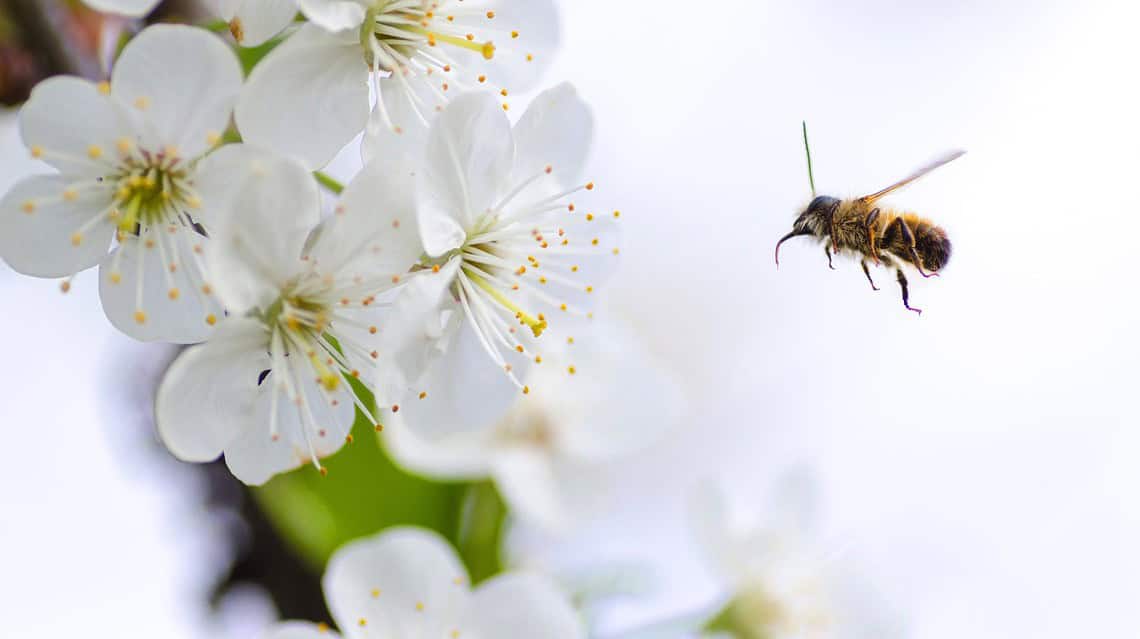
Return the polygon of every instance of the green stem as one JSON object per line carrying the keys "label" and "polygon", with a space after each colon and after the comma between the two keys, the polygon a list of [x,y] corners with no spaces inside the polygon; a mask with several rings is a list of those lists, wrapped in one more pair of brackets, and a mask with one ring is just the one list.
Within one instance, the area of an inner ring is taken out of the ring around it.
{"label": "green stem", "polygon": [[501,547],[506,528],[505,523],[507,512],[506,506],[492,482],[484,481],[470,485],[464,498],[457,537],[457,547],[469,570],[472,584],[476,584],[503,571],[503,564],[501,554]]}
{"label": "green stem", "polygon": [[340,195],[345,188],[343,184],[325,173],[321,171],[314,171],[313,174],[318,183],[323,187],[335,194]]}

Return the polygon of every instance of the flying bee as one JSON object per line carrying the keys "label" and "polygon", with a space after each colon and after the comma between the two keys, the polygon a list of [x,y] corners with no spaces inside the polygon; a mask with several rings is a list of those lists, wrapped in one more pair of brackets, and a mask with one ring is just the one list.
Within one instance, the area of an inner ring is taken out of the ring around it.
{"label": "flying bee", "polygon": [[[845,200],[829,196],[815,196],[794,222],[792,231],[778,241],[775,251],[776,266],[779,267],[779,249],[783,242],[796,236],[811,235],[823,242],[829,267],[833,269],[833,255],[847,254],[859,256],[863,272],[874,290],[879,290],[871,277],[868,260],[895,270],[905,308],[920,314],[922,310],[909,305],[908,282],[902,265],[909,265],[925,278],[938,276],[949,260],[952,250],[951,242],[942,228],[912,212],[904,212],[878,205],[880,199],[963,155],[965,151],[953,151],[890,186],[866,196]],[[808,150],[809,175],[814,187]],[[805,148],[807,142],[805,125]]]}

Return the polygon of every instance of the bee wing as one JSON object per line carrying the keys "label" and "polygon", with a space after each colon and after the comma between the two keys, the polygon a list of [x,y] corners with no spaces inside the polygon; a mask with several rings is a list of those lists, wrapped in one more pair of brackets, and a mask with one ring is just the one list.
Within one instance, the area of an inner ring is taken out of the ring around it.
{"label": "bee wing", "polygon": [[901,188],[917,180],[927,174],[939,168],[960,157],[966,153],[964,150],[955,150],[941,157],[934,162],[921,168],[907,177],[879,191],[869,195],[863,196],[860,200],[866,202],[873,202],[892,192]]}

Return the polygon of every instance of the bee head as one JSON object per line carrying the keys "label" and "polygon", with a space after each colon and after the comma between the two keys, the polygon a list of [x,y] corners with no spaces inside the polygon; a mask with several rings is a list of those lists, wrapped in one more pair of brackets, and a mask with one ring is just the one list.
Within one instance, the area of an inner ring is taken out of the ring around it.
{"label": "bee head", "polygon": [[779,247],[785,241],[793,237],[804,235],[813,235],[820,237],[826,236],[828,225],[828,217],[831,213],[832,208],[840,201],[836,198],[827,196],[816,196],[798,216],[793,224],[793,229],[778,242],[775,253],[777,268],[779,264]]}

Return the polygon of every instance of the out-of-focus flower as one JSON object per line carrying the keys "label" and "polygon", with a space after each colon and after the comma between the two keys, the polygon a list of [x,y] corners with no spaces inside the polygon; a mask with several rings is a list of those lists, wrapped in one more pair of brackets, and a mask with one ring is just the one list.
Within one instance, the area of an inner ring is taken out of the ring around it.
{"label": "out-of-focus flower", "polygon": [[87,6],[100,12],[134,18],[145,16],[155,9],[161,0],[82,0]]}
{"label": "out-of-focus flower", "polygon": [[[204,339],[223,310],[211,295],[208,273],[203,270],[200,255],[218,215],[198,181],[201,157],[220,140],[241,84],[241,70],[231,51],[219,39],[202,30],[178,26],[153,26],[143,31],[125,48],[113,71],[110,83],[97,84],[75,77],[54,77],[38,85],[20,114],[21,134],[32,155],[55,167],[57,174],[28,177],[15,185],[0,201],[0,256],[19,272],[40,277],[66,277],[100,264],[100,294],[106,315],[117,328],[138,339],[188,343]],[[108,254],[113,237],[118,247]]]}
{"label": "out-of-focus flower", "polygon": [[423,255],[418,268],[434,274],[409,284],[397,302],[385,329],[386,353],[402,365],[382,368],[376,389],[385,400],[408,399],[400,404],[409,424],[425,432],[473,430],[489,426],[502,416],[520,392],[530,392],[520,379],[532,363],[541,362],[540,340],[563,342],[574,339],[568,328],[588,317],[595,290],[617,262],[615,213],[593,213],[569,200],[574,193],[593,189],[593,184],[576,182],[588,148],[592,123],[589,110],[568,84],[541,94],[513,129],[493,97],[475,92],[454,100],[433,124],[422,164],[413,170],[391,169],[392,174],[415,177],[415,193],[375,190],[373,200],[381,209],[416,210]]}
{"label": "out-of-focus flower", "polygon": [[257,484],[309,460],[320,469],[319,457],[334,453],[345,442],[354,419],[354,403],[378,425],[376,417],[344,381],[345,374],[368,380],[377,361],[378,312],[419,253],[412,229],[400,231],[400,211],[378,211],[362,202],[358,183],[350,185],[332,217],[313,236],[321,211],[316,183],[299,163],[237,144],[215,151],[206,181],[226,196],[227,220],[216,229],[206,259],[216,278],[215,289],[231,314],[210,341],[186,351],[168,370],[158,390],[156,424],[167,447],[182,460],[204,462],[224,454],[232,473],[246,483]]}
{"label": "out-of-focus flower", "polygon": [[[585,637],[583,627],[568,599],[549,579],[534,574],[512,573],[500,574],[471,591],[466,571],[452,547],[436,533],[416,528],[395,528],[341,547],[331,558],[322,583],[327,604],[343,636],[353,639],[380,637],[488,639],[506,639],[541,636],[546,639],[568,639]],[[340,636],[323,624],[286,622],[269,631],[266,639],[323,639]]]}
{"label": "out-of-focus flower", "polygon": [[247,47],[258,46],[284,30],[293,20],[297,13],[297,0],[212,0],[214,14],[229,23],[230,32],[239,45]]}
{"label": "out-of-focus flower", "polygon": [[596,326],[588,335],[531,369],[528,381],[535,386],[532,393],[518,397],[514,406],[493,428],[431,439],[395,420],[385,431],[385,438],[394,457],[405,466],[431,476],[458,479],[492,478],[514,514],[551,532],[563,531],[598,507],[607,492],[605,478],[621,460],[656,441],[678,419],[683,405],[679,385],[651,361],[632,333],[611,322]]}
{"label": "out-of-focus flower", "polygon": [[887,638],[895,635],[873,613],[863,588],[839,567],[836,553],[826,554],[818,545],[811,530],[811,511],[814,506],[813,486],[807,476],[794,474],[785,477],[766,505],[764,525],[745,525],[728,509],[722,492],[714,485],[701,485],[694,502],[696,533],[712,568],[730,593],[722,610],[705,628],[714,635],[744,639],[782,639]]}
{"label": "out-of-focus flower", "polygon": [[374,86],[376,97],[374,135],[404,133],[419,143],[433,114],[445,105],[449,97],[470,88],[493,88],[503,95],[531,86],[558,41],[557,13],[551,0],[397,0],[378,2],[347,0],[303,0],[298,6],[310,21],[254,68],[237,106],[236,119],[244,139],[301,158],[313,169],[324,165],[349,141],[364,130],[369,117],[369,80]]}

